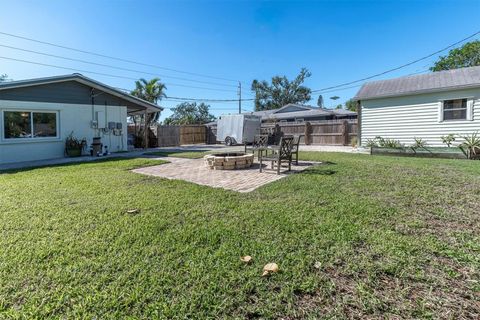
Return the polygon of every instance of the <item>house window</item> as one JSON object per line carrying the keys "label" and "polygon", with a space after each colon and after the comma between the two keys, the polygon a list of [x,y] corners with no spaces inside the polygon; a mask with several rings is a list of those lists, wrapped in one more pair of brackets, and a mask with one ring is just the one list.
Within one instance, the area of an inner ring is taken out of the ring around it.
{"label": "house window", "polygon": [[445,100],[443,103],[443,119],[444,121],[455,120],[467,120],[467,99],[458,99],[454,100]]}
{"label": "house window", "polygon": [[34,138],[48,138],[57,137],[58,112],[42,112],[20,111],[4,111],[3,115],[4,121],[4,139],[11,139]]}

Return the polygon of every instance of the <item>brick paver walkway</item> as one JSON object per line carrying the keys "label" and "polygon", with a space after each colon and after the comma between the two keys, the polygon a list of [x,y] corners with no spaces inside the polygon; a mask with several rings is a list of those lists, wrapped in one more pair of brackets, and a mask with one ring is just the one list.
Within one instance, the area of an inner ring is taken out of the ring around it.
{"label": "brick paver walkway", "polygon": [[206,186],[231,190],[239,192],[250,192],[261,186],[283,178],[290,174],[302,171],[311,166],[320,163],[308,162],[299,162],[298,166],[292,165],[292,170],[289,172],[283,172],[279,175],[271,171],[259,173],[259,164],[255,162],[252,168],[236,170],[212,170],[206,167],[203,159],[185,159],[169,157],[167,159],[170,163],[156,166],[134,169],[133,172],[171,179],[183,180]]}

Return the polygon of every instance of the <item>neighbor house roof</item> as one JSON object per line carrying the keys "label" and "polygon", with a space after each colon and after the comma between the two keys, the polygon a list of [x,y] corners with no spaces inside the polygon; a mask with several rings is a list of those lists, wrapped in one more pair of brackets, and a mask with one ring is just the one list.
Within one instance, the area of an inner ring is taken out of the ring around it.
{"label": "neighbor house roof", "polygon": [[480,66],[463,68],[418,75],[408,76],[385,80],[369,82],[365,83],[360,89],[354,99],[357,100],[364,100],[380,98],[410,95],[459,89],[463,89],[475,87],[480,87]]}
{"label": "neighbor house roof", "polygon": [[[343,116],[356,115],[356,113],[348,110],[334,109],[327,109],[315,107],[307,105],[293,104],[287,104],[281,108],[272,110],[258,111],[250,113],[254,115],[261,116],[263,120],[278,120],[294,118],[308,118],[320,116],[326,116],[330,115],[339,116]],[[285,112],[286,109],[293,109],[298,111],[293,111]]]}
{"label": "neighbor house roof", "polygon": [[71,81],[75,81],[105,92],[112,95],[123,99],[137,106],[141,107],[148,112],[158,112],[163,110],[163,107],[157,105],[126,93],[116,88],[107,85],[77,73],[72,74],[24,80],[7,82],[0,83],[0,91],[3,90],[13,89],[25,87],[30,87],[39,85]]}

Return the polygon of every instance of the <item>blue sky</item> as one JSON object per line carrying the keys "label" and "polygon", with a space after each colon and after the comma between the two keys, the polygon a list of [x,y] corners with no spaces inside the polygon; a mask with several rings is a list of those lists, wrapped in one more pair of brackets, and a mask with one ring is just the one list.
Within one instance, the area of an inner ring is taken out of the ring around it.
{"label": "blue sky", "polygon": [[[0,0],[0,31],[117,57],[188,72],[241,81],[245,98],[251,98],[250,86],[252,79],[269,79],[274,75],[286,75],[292,79],[303,66],[313,73],[306,83],[311,89],[319,89],[362,78],[411,61],[445,47],[480,30],[480,1],[252,1],[45,1],[14,1]],[[157,68],[136,65],[79,53],[10,37],[0,34],[0,44],[151,73],[158,74],[167,85],[167,95],[173,97],[224,99],[236,99],[236,82],[190,75]],[[133,80],[93,74],[86,71],[110,74],[128,78],[151,77],[151,75],[68,61],[0,47],[0,56],[84,70],[83,74],[119,88],[133,88]],[[71,73],[75,71],[52,68],[0,59],[0,73],[6,73],[14,80]],[[324,93],[327,107],[354,97],[358,87]],[[379,78],[389,78],[426,70],[435,61],[434,57]],[[238,111],[238,103],[211,103],[211,110],[216,115]],[[177,105],[177,101],[162,101],[161,105],[169,108]],[[253,102],[247,101],[242,105],[245,110],[253,110]],[[341,96],[335,103],[328,98],[335,95]],[[318,94],[314,94],[310,103],[315,105]],[[166,109],[161,118],[169,115],[170,111]],[[173,78],[186,78],[192,82]]]}

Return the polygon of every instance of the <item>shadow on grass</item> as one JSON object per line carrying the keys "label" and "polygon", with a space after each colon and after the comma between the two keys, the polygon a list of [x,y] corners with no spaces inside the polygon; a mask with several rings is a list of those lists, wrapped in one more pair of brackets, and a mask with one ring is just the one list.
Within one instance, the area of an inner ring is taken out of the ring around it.
{"label": "shadow on grass", "polygon": [[328,169],[323,169],[325,170],[306,170],[301,172],[302,174],[309,175],[333,175],[337,173],[337,171]]}

